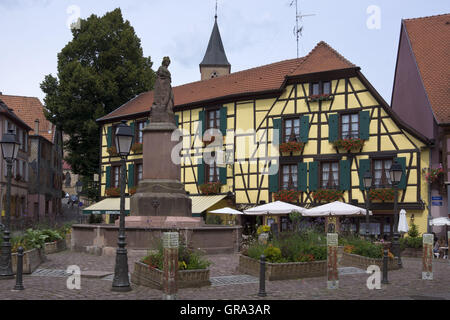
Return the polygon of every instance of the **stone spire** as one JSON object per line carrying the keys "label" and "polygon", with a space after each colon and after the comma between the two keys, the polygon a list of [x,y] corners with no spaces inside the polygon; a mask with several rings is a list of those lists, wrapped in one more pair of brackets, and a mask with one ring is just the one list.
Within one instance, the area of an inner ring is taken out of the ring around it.
{"label": "stone spire", "polygon": [[204,80],[216,77],[225,75],[230,74],[231,70],[231,64],[228,62],[224,48],[217,22],[217,14],[216,12],[214,26],[212,32],[206,52],[203,60],[200,64],[201,79]]}

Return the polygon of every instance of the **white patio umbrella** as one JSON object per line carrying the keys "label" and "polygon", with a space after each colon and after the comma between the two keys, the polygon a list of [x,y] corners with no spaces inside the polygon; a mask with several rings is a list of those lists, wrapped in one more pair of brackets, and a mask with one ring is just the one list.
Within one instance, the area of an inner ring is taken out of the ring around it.
{"label": "white patio umbrella", "polygon": [[[310,209],[307,209],[302,216],[309,217],[333,216],[350,216],[357,215],[366,216],[366,209],[355,206],[338,201],[330,203]],[[369,211],[369,215],[373,215],[371,211]]]}
{"label": "white patio umbrella", "polygon": [[209,211],[209,213],[217,214],[221,214],[238,215],[243,215],[243,212],[241,212],[237,210],[227,207],[224,208],[212,211]]}
{"label": "white patio umbrella", "polygon": [[289,214],[295,211],[302,213],[306,211],[306,209],[295,205],[279,201],[278,201],[252,208],[244,211],[244,214],[249,215],[276,215]]}
{"label": "white patio umbrella", "polygon": [[398,232],[403,233],[407,233],[409,230],[409,228],[406,217],[406,212],[403,208],[400,212],[399,219]]}
{"label": "white patio umbrella", "polygon": [[432,220],[431,219],[430,225],[433,226],[450,226],[450,219],[445,217],[439,217],[441,218],[436,218]]}

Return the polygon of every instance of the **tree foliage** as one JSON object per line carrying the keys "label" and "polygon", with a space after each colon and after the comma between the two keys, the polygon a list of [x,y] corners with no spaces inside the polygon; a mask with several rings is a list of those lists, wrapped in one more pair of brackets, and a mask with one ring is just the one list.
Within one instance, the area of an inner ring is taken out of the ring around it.
{"label": "tree foliage", "polygon": [[100,151],[100,128],[95,120],[111,112],[139,94],[152,89],[155,78],[150,57],[144,57],[141,42],[130,23],[123,20],[121,9],[116,9],[100,17],[93,15],[86,19],[82,19],[80,29],[72,29],[73,39],[62,50],[58,55],[58,76],[47,75],[41,84],[41,88],[46,95],[45,102],[47,119],[59,127],[69,136],[69,140],[64,143],[67,151],[66,161],[72,166],[74,173],[89,176],[98,172]]}

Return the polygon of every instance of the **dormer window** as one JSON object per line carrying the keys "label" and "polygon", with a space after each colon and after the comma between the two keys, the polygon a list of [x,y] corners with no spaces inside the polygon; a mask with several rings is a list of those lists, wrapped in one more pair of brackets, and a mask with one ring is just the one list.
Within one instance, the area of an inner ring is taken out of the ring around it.
{"label": "dormer window", "polygon": [[330,100],[332,97],[331,81],[327,81],[323,82],[321,81],[319,82],[312,83],[310,84],[309,101],[312,102],[326,100]]}

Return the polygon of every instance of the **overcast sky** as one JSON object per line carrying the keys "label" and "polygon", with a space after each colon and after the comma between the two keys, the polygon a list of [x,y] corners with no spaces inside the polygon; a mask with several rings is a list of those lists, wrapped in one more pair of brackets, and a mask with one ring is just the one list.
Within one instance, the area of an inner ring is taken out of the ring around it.
{"label": "overcast sky", "polygon": [[[151,56],[155,70],[160,66],[163,56],[171,56],[171,69],[174,86],[200,80],[199,64],[203,58],[214,23],[215,0],[17,0],[0,0],[0,91],[4,94],[30,96],[35,96],[43,100],[44,95],[38,86],[46,74],[56,75],[57,55],[73,36],[67,26],[79,10],[81,18],[86,18],[92,14],[101,15],[120,6],[125,19],[129,20],[141,40],[145,56]],[[427,16],[450,12],[450,1],[446,0],[340,0],[298,0],[301,14],[316,14],[303,18],[303,33],[300,46],[300,56],[306,55],[321,40],[325,41],[349,60],[362,68],[362,72],[386,100],[390,103],[400,31],[401,19]],[[296,38],[293,33],[296,22],[295,4],[290,6],[292,0],[218,0],[218,21],[227,56],[234,72],[287,59],[295,58],[297,54]]]}

